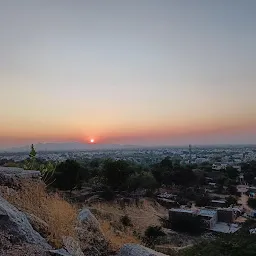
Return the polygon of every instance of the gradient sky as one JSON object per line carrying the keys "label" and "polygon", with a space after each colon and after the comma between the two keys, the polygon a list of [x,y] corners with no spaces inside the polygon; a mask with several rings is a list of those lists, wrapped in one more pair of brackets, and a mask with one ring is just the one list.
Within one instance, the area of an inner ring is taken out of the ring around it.
{"label": "gradient sky", "polygon": [[115,143],[160,145],[232,143],[256,143],[256,0],[250,0],[125,0],[71,0],[30,0],[0,0],[0,147],[30,143],[58,141],[87,141],[93,137],[97,143]]}

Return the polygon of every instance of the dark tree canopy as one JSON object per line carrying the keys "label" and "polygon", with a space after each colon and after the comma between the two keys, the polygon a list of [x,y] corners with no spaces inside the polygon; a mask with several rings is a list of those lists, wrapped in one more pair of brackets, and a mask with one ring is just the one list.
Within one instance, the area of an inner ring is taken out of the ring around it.
{"label": "dark tree canopy", "polygon": [[73,160],[65,160],[67,161],[61,163],[58,165],[57,166],[55,171],[54,178],[55,180],[53,185],[61,189],[66,190],[71,190],[75,188],[77,186],[79,186],[80,182],[81,167],[79,163]]}
{"label": "dark tree canopy", "polygon": [[108,185],[115,189],[122,187],[125,183],[126,185],[127,180],[132,173],[134,172],[133,170],[127,161],[121,160],[115,160],[109,159],[104,162],[103,167],[102,174],[107,184]]}

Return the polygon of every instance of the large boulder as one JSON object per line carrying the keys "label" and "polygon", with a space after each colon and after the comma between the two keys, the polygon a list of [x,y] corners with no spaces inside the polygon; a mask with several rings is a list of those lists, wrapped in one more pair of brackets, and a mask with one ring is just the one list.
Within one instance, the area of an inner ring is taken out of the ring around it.
{"label": "large boulder", "polygon": [[89,209],[85,208],[81,210],[78,215],[78,219],[79,223],[83,224],[85,223],[95,227],[99,229],[100,227],[100,225],[98,221],[94,215],[93,215]]}
{"label": "large boulder", "polygon": [[160,253],[143,246],[135,244],[125,244],[120,250],[118,254],[118,256],[167,256],[167,255]]}
{"label": "large boulder", "polygon": [[85,256],[105,256],[109,255],[109,246],[108,242],[105,238],[100,228],[100,225],[98,221],[88,208],[83,208],[78,215],[78,223],[77,232],[80,243],[81,249]]}
{"label": "large boulder", "polygon": [[9,167],[4,167],[0,166],[0,185],[11,187],[17,186],[23,179],[39,179],[41,178],[41,174],[40,171],[27,170],[21,169],[23,168]]}
{"label": "large boulder", "polygon": [[51,247],[41,235],[33,229],[27,218],[25,214],[20,211],[0,196],[0,230],[5,232],[11,235],[16,241],[21,242],[25,242],[31,244],[35,244],[42,247],[43,248],[47,249],[51,249]]}
{"label": "large boulder", "polygon": [[49,225],[43,220],[35,215],[31,213],[25,213],[26,216],[28,220],[34,229],[35,230],[39,233],[44,237],[48,237],[46,236],[50,235],[49,229]]}

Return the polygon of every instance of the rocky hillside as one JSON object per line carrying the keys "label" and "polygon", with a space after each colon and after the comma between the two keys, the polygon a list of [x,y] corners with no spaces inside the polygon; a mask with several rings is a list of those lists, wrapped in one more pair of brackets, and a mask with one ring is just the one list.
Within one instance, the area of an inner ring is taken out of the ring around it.
{"label": "rocky hillside", "polygon": [[18,168],[14,168],[0,167],[0,255],[5,256],[26,256],[31,255],[48,256],[52,255],[75,256],[106,256],[110,255],[123,256],[159,256],[163,255],[142,246],[134,244],[129,244],[123,245],[119,251],[113,251],[108,240],[103,233],[102,228],[99,222],[89,209],[86,208],[78,209],[63,199],[57,193],[47,193],[45,184],[41,180],[39,171],[29,171]]}

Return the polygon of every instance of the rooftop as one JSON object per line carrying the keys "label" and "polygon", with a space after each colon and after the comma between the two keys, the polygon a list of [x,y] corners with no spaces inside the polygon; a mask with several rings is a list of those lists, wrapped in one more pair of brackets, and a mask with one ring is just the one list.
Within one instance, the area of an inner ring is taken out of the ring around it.
{"label": "rooftop", "polygon": [[170,209],[171,212],[176,212],[191,213],[195,213],[195,211],[187,209],[175,208]]}
{"label": "rooftop", "polygon": [[212,216],[216,215],[217,211],[208,209],[201,209],[198,214],[202,216],[210,217],[214,217]]}
{"label": "rooftop", "polygon": [[224,200],[211,200],[212,203],[221,203],[225,204],[227,202]]}
{"label": "rooftop", "polygon": [[234,233],[240,229],[240,226],[237,224],[230,224],[230,225],[226,223],[221,222],[217,222],[211,230],[216,232],[227,233]]}

